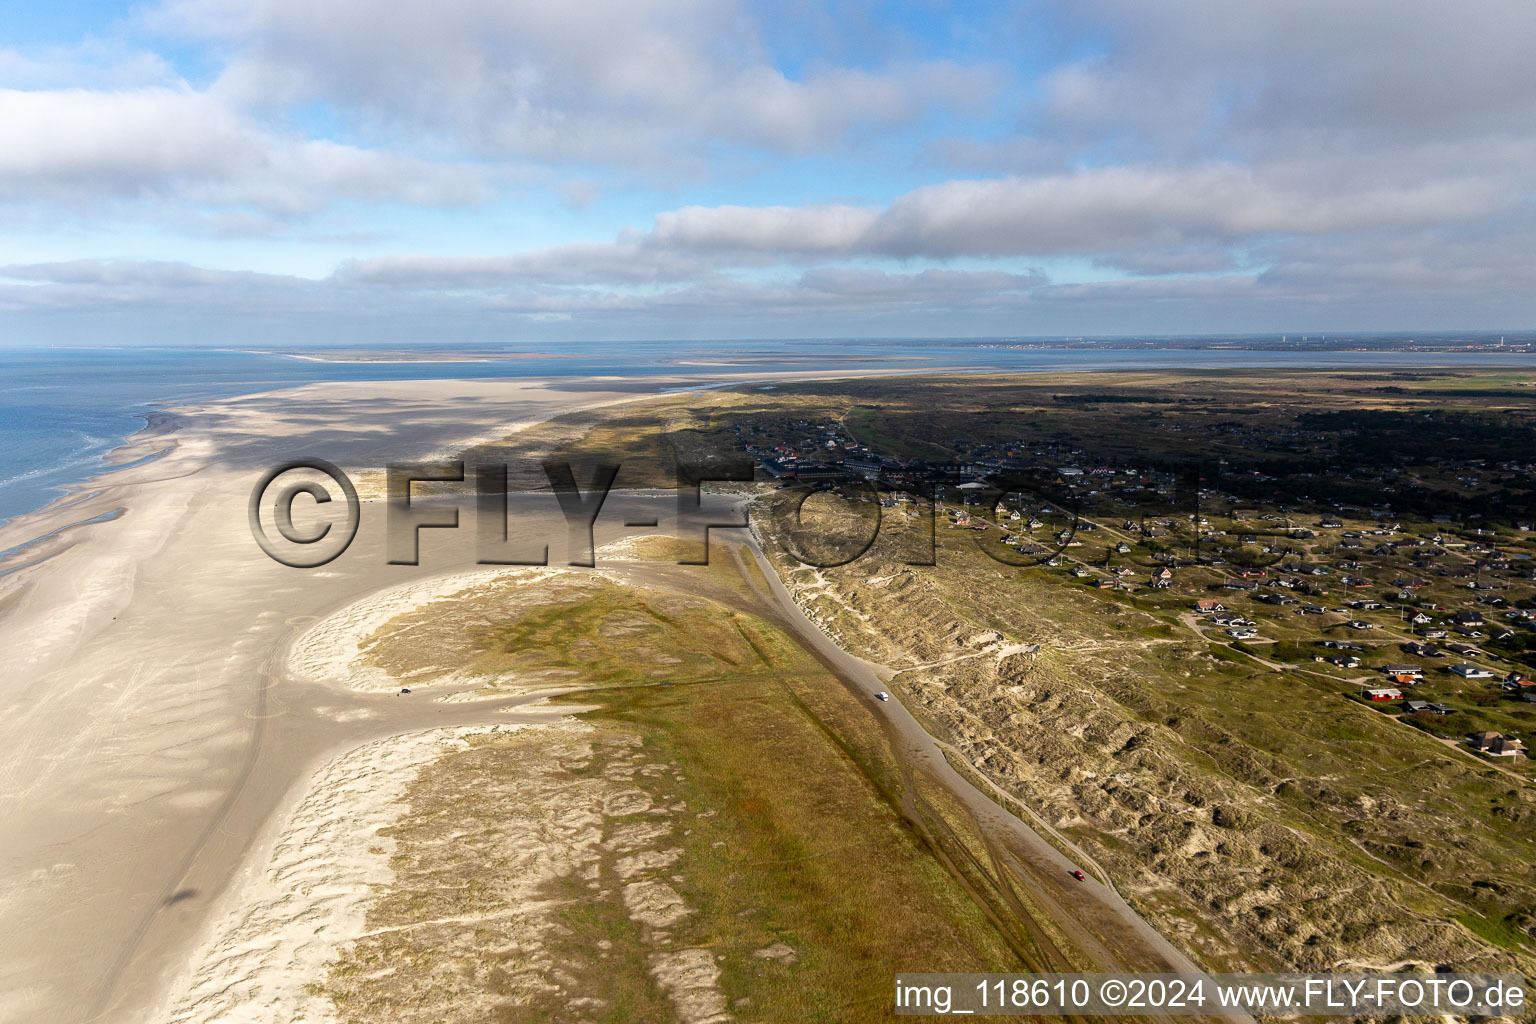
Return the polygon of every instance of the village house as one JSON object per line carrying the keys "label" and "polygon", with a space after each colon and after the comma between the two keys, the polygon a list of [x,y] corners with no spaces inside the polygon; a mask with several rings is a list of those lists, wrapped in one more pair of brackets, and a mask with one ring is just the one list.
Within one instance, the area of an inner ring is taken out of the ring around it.
{"label": "village house", "polygon": [[1404,706],[1409,713],[1424,712],[1440,715],[1453,713],[1456,709],[1443,703],[1429,702],[1416,700],[1406,702]]}
{"label": "village house", "polygon": [[1494,757],[1509,757],[1516,760],[1525,752],[1525,745],[1519,740],[1491,730],[1468,735],[1468,744],[1476,751]]}

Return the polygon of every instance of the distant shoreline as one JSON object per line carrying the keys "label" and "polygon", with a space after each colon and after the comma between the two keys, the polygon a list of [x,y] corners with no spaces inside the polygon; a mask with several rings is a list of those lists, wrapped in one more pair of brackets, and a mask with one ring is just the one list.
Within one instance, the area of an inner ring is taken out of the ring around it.
{"label": "distant shoreline", "polygon": [[[592,353],[474,353],[461,348],[412,354],[383,348],[372,354],[356,347],[306,352],[240,349],[194,349],[187,352],[256,356],[315,368],[279,382],[271,371],[244,382],[227,378],[208,382],[207,392],[180,398],[173,366],[167,365],[164,386],[120,408],[133,419],[120,425],[115,442],[84,459],[72,450],[80,443],[72,434],[61,432],[57,450],[0,456],[0,530],[80,493],[80,482],[118,467],[119,450],[187,401],[230,397],[334,379],[434,379],[455,378],[558,379],[627,387],[659,377],[700,378],[699,387],[810,376],[962,374],[1023,374],[1081,372],[1241,372],[1266,368],[1283,372],[1332,371],[1382,372],[1446,370],[1472,374],[1504,371],[1536,374],[1536,356],[1513,349],[1322,351],[1227,347],[1102,348],[1090,343],[1065,349],[1019,339],[990,339],[971,346],[944,346],[925,351],[822,352],[819,365],[804,351],[787,351],[774,358],[750,349],[722,353],[688,345],[661,360],[638,353],[615,354],[613,372],[591,371]],[[68,381],[69,360],[61,358],[57,381]],[[123,362],[130,374],[143,372],[130,357]]]}
{"label": "distant shoreline", "polygon": [[350,349],[333,351],[327,355],[316,355],[274,350],[259,350],[242,349],[230,351],[310,362],[363,364],[376,363],[408,364],[415,363],[490,363],[519,360],[575,358],[574,356],[555,353],[502,353],[473,356],[450,353],[439,355],[426,354],[414,355],[404,350],[384,349],[376,353]]}

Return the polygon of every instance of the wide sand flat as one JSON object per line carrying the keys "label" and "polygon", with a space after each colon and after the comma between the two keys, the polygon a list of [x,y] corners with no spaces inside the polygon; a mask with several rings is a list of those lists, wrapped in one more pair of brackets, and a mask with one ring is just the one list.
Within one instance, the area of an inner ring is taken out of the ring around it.
{"label": "wide sand flat", "polygon": [[[311,625],[379,591],[479,568],[474,565],[472,500],[466,502],[461,530],[424,532],[420,566],[385,565],[382,502],[365,500],[359,536],[344,556],[322,569],[290,569],[267,558],[250,537],[246,509],[251,489],[265,468],[292,457],[315,454],[358,474],[391,461],[424,460],[571,408],[632,399],[640,393],[578,382],[447,381],[325,384],[177,410],[174,430],[138,437],[123,455],[134,458],[164,450],[159,459],[102,477],[54,507],[0,529],[0,550],[59,529],[1,566],[0,622],[7,665],[0,688],[0,960],[0,1021],[141,1020],[274,813],[328,757],[382,737],[415,731],[549,718],[507,713],[510,701],[446,704],[357,691],[288,671],[290,647]],[[552,562],[563,562],[565,529],[551,497],[523,498],[514,528],[550,541]],[[626,501],[615,495],[599,524],[599,543],[622,530]],[[70,527],[121,508],[116,519]]]}

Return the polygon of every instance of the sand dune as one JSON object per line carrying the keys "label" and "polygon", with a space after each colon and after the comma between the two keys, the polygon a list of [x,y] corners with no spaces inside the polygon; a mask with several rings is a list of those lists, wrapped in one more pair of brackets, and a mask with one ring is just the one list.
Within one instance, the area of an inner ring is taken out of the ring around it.
{"label": "sand dune", "polygon": [[375,887],[390,883],[389,855],[394,842],[377,834],[402,813],[401,799],[416,770],[481,728],[434,730],[378,740],[330,760],[311,776],[279,831],[252,852],[242,874],[213,917],[211,928],[173,985],[170,997],[153,1016],[170,1024],[269,1024],[276,1021],[320,1023],[335,1019],[329,1001],[310,993],[341,945],[362,933],[366,901]]}
{"label": "sand dune", "polygon": [[489,583],[507,579],[537,581],[559,573],[559,569],[529,569],[504,568],[461,572],[419,581],[372,594],[331,615],[307,630],[294,644],[289,660],[289,671],[297,677],[355,690],[392,691],[402,683],[383,670],[366,664],[363,659],[363,644],[370,636],[396,616],[418,609],[432,602]]}

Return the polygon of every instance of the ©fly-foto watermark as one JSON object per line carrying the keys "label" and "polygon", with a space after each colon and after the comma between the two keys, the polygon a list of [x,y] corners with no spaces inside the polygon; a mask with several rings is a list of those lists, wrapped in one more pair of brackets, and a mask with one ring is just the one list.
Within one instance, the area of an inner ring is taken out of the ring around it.
{"label": "\u00a9fly-foto watermark", "polygon": [[[314,568],[328,564],[347,550],[361,526],[361,502],[357,489],[345,472],[324,459],[299,457],[269,469],[257,481],[248,500],[248,523],[255,541],[270,558],[293,568]],[[463,459],[439,463],[397,463],[386,466],[386,562],[398,565],[417,565],[420,557],[420,530],[459,528],[459,505],[415,500],[412,486],[422,483],[445,486],[473,484],[477,563],[489,565],[548,565],[549,544],[516,544],[509,538],[509,464],[479,461],[467,470]],[[541,469],[557,500],[568,532],[570,565],[595,566],[593,528],[620,470],[618,463],[592,466],[589,484],[581,486],[569,461],[545,460]],[[750,459],[714,459],[675,463],[678,530],[703,543],[704,559],[690,564],[706,564],[710,529],[747,527],[746,516],[712,517],[704,510],[702,485],[707,482],[750,481],[754,476]],[[335,501],[334,488],[346,504],[343,522],[319,522],[302,529],[295,522],[295,503],[304,495],[320,507]],[[626,527],[656,527],[654,519],[626,522]],[[269,529],[263,513],[270,513],[273,529]]]}
{"label": "\u00a9fly-foto watermark", "polygon": [[[386,466],[386,559],[389,564],[414,565],[419,563],[421,529],[458,529],[462,510],[457,502],[417,500],[413,485],[432,484],[435,498],[473,495],[477,561],[482,565],[548,565],[549,543],[514,543],[508,527],[510,466],[507,462],[455,460],[437,463],[397,463]],[[323,458],[297,458],[268,469],[257,481],[249,497],[248,520],[253,537],[267,555],[285,566],[313,569],[328,564],[347,550],[361,526],[361,499],[347,473]],[[837,533],[822,525],[809,529],[802,514],[806,501],[826,488],[801,485],[788,487],[777,512],[786,518],[775,532],[792,556],[823,569],[847,564],[864,555],[881,535],[882,508],[900,497],[920,509],[916,554],[903,559],[910,565],[936,564],[937,488],[894,487],[871,480],[846,480],[839,489],[863,500],[854,524]],[[753,460],[740,452],[673,458],[678,538],[698,543],[702,557],[681,564],[708,564],[709,530],[748,527],[747,512],[728,516],[704,510],[703,485],[710,482],[750,482],[755,478]],[[583,486],[572,462],[551,458],[540,462],[543,477],[556,497],[568,534],[569,564],[591,568],[595,563],[593,527],[620,473],[618,462],[582,465]],[[1052,504],[1065,519],[1054,544],[1029,553],[976,540],[978,548],[1000,564],[1022,566],[1042,563],[1071,545],[1079,523],[1076,498],[1032,477],[996,481],[991,490],[998,497],[1028,493]],[[296,505],[301,497],[314,503],[307,513],[341,499],[346,505],[340,521],[296,523]],[[624,523],[627,528],[655,528],[655,518]]]}

